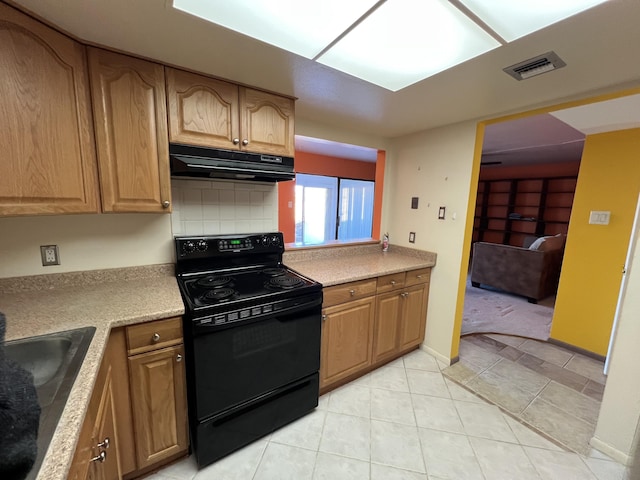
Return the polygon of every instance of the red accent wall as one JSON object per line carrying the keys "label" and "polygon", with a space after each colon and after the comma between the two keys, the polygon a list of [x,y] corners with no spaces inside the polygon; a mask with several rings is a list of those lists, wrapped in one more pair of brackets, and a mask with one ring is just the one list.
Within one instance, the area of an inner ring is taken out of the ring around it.
{"label": "red accent wall", "polygon": [[[295,173],[302,173],[374,181],[376,182],[374,198],[373,238],[379,238],[380,232],[380,221],[382,206],[382,193],[385,158],[385,152],[379,152],[377,163],[358,161],[304,152],[295,152]],[[285,243],[293,243],[295,239],[295,181],[278,182],[278,228],[284,235]]]}

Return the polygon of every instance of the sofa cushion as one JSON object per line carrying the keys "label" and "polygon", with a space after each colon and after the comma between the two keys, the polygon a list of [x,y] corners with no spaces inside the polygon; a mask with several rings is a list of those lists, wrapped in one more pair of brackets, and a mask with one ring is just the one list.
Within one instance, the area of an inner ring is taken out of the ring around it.
{"label": "sofa cushion", "polygon": [[538,247],[538,250],[545,251],[558,250],[564,247],[565,240],[565,236],[561,234],[551,237],[546,237],[545,241]]}

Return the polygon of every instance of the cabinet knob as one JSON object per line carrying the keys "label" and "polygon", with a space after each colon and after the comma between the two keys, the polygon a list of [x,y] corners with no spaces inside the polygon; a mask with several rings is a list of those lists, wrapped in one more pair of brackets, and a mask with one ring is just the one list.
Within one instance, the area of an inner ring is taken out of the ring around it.
{"label": "cabinet knob", "polygon": [[349,290],[350,295],[353,296],[355,295],[355,290],[351,289],[352,290]]}
{"label": "cabinet knob", "polygon": [[245,146],[247,146],[249,143],[248,139],[243,139],[242,141],[242,145]]}
{"label": "cabinet knob", "polygon": [[176,362],[181,362],[183,358],[184,357],[180,354],[179,353],[176,357]]}
{"label": "cabinet knob", "polygon": [[152,337],[153,342],[158,342],[160,339],[160,335],[158,333],[154,333]]}
{"label": "cabinet knob", "polygon": [[97,447],[100,448],[108,449],[110,445],[110,441],[109,437],[106,437],[103,441],[97,444]]}
{"label": "cabinet knob", "polygon": [[408,294],[407,292],[403,292],[401,295],[401,297],[405,298],[409,295]]}
{"label": "cabinet knob", "polygon": [[423,278],[423,276],[421,275],[417,275],[416,278],[419,279]]}
{"label": "cabinet knob", "polygon": [[171,203],[167,200],[166,200],[162,202],[162,207],[165,208],[169,208],[170,204]]}
{"label": "cabinet knob", "polygon": [[238,145],[240,142],[239,138],[234,138],[232,141],[234,145]]}
{"label": "cabinet knob", "polygon": [[395,280],[391,280],[391,282],[390,282],[392,286],[396,285],[397,282]]}
{"label": "cabinet knob", "polygon": [[105,451],[101,451],[98,455],[92,458],[91,458],[90,462],[97,462],[104,463],[107,457],[107,453]]}
{"label": "cabinet knob", "polygon": [[326,321],[327,317],[327,315],[322,315],[321,318],[323,322]]}

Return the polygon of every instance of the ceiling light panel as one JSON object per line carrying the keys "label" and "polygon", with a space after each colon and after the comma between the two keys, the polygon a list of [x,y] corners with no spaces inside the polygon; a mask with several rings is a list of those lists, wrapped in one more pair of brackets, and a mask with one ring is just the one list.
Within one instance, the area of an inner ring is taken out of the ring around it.
{"label": "ceiling light panel", "polygon": [[498,47],[499,43],[473,22],[445,0],[388,0],[325,53],[316,60],[321,63],[390,90],[395,91]]}
{"label": "ceiling light panel", "polygon": [[177,9],[278,47],[308,58],[313,58],[372,7],[376,4],[376,0],[324,0],[320,1],[286,0],[173,0],[173,6]]}
{"label": "ceiling light panel", "polygon": [[553,24],[608,0],[459,0],[497,33],[507,41],[512,41]]}

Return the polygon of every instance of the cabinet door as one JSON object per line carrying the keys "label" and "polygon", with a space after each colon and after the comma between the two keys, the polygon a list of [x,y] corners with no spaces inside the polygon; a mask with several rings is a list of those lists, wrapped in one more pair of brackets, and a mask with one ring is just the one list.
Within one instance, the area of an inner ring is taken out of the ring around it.
{"label": "cabinet door", "polygon": [[95,48],[89,48],[89,57],[92,99],[95,113],[95,128],[103,208],[104,212],[170,212],[170,180],[164,73],[164,66]]}
{"label": "cabinet door", "polygon": [[[89,478],[94,478],[100,480],[113,480],[122,478],[119,455],[119,449],[116,424],[116,416],[114,406],[114,396],[112,378],[113,373],[111,368],[109,368],[102,392],[102,396],[96,420],[94,440],[94,456],[97,456],[104,452],[105,460],[101,462],[97,461],[92,462],[89,471]],[[99,447],[99,445],[104,445],[104,447]],[[108,448],[106,445],[108,441]]]}
{"label": "cabinet door", "polygon": [[367,298],[323,309],[324,320],[323,324],[320,377],[320,385],[321,389],[337,381],[350,376],[371,365],[374,313],[374,297]]}
{"label": "cabinet door", "polygon": [[294,156],[294,101],[291,99],[248,88],[240,87],[241,148],[248,151],[277,155]]}
{"label": "cabinet door", "polygon": [[2,148],[2,173],[0,177],[0,215],[20,215],[98,212],[97,178],[87,73],[83,46],[0,2],[0,46],[0,144]]}
{"label": "cabinet door", "polygon": [[428,284],[423,284],[405,289],[401,295],[402,310],[400,332],[400,350],[402,351],[419,345],[424,339],[428,294]]}
{"label": "cabinet door", "polygon": [[140,469],[187,450],[187,418],[184,363],[182,359],[184,355],[182,344],[129,357],[130,380],[135,433],[137,450],[138,468]]}
{"label": "cabinet door", "polygon": [[167,93],[169,112],[169,129],[171,142],[230,149],[238,149],[240,134],[238,85],[170,68],[166,68]]}
{"label": "cabinet door", "polygon": [[398,352],[399,342],[399,329],[401,310],[403,297],[401,295],[402,292],[392,292],[377,296],[374,347],[374,363],[390,358]]}

